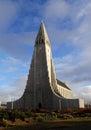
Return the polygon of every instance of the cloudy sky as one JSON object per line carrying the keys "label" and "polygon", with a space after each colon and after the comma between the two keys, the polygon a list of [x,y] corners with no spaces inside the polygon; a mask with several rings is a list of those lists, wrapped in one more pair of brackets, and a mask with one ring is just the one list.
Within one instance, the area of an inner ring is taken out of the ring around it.
{"label": "cloudy sky", "polygon": [[29,70],[32,56],[33,52],[34,43],[41,21],[44,21],[49,37],[51,43],[52,53],[54,61],[57,78],[61,80],[67,84],[73,90],[75,98],[79,97],[85,99],[85,101],[91,102],[91,45],[91,0],[0,0],[0,101],[4,102],[17,99],[23,94],[26,84],[27,77]]}

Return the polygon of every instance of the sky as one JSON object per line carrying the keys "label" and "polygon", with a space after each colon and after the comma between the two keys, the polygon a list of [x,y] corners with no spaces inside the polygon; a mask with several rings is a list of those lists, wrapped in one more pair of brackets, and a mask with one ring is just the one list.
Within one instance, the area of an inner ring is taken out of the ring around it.
{"label": "sky", "polygon": [[72,90],[75,98],[82,98],[87,102],[91,103],[91,0],[0,0],[0,101],[5,102],[17,99],[21,97],[24,91],[26,84],[33,52],[35,40],[41,21],[45,22],[44,23],[50,40],[52,52],[56,75],[58,79],[66,83]]}

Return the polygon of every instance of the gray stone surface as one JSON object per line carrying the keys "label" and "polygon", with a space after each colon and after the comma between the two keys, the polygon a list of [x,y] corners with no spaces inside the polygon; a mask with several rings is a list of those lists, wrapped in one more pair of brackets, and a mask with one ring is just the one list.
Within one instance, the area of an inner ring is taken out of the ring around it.
{"label": "gray stone surface", "polygon": [[[57,110],[61,107],[62,108],[64,103],[64,107],[68,107],[71,106],[72,108],[72,105],[67,105],[69,104],[69,100],[64,99],[66,98],[70,99],[70,103],[73,97],[72,90],[66,85],[63,82],[56,80],[56,75],[54,70],[54,66],[53,63],[51,50],[50,43],[47,32],[46,31],[45,27],[43,23],[42,22],[37,36],[35,42],[34,50],[33,54],[30,68],[27,82],[25,90],[22,97],[14,102],[13,103],[13,108],[24,109],[34,109],[41,108],[53,110]],[[7,105],[9,109],[11,107],[12,103],[9,103]],[[63,104],[60,104],[60,100],[64,102]],[[73,103],[73,100],[72,101]],[[74,101],[75,103],[75,100]]]}

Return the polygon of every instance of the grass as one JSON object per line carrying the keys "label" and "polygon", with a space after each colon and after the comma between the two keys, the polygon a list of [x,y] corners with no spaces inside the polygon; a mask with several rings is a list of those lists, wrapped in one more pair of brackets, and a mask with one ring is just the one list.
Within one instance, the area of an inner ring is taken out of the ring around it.
{"label": "grass", "polygon": [[82,130],[91,129],[91,118],[78,118],[76,119],[75,117],[74,119],[60,120],[56,120],[41,122],[37,122],[32,124],[32,123],[25,124],[19,125],[15,124],[15,126],[7,127],[2,130],[30,130],[28,129],[33,130],[48,130],[46,129],[51,130],[61,130],[59,129],[68,130],[74,130],[72,129],[77,130]]}
{"label": "grass", "polygon": [[17,110],[1,110],[0,113],[0,130],[32,130],[64,130],[84,130],[91,129],[91,109],[80,109],[77,111],[61,113],[63,112],[56,112],[44,111],[44,110],[36,112],[30,111],[25,111],[25,112]]}

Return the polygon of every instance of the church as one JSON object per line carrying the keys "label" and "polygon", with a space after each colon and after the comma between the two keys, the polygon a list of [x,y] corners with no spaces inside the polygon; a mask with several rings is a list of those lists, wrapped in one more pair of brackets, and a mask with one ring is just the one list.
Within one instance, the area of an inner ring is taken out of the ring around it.
{"label": "church", "polygon": [[[41,23],[37,36],[35,40],[34,50],[31,63],[27,81],[24,93],[23,94],[20,99],[17,100],[13,102],[13,109],[26,109],[33,110],[40,109],[57,110],[67,108],[83,108],[84,106],[84,101],[81,99],[73,99],[73,93],[71,89],[64,83],[56,78],[56,76],[53,61],[50,42],[44,23]],[[12,102],[8,102],[7,104],[7,108],[12,108]]]}

